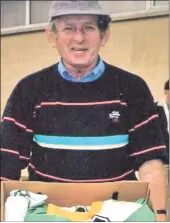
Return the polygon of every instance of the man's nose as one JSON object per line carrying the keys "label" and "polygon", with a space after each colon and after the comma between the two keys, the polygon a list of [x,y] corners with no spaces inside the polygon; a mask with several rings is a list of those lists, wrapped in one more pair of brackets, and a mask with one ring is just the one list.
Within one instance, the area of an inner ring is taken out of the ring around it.
{"label": "man's nose", "polygon": [[74,33],[74,37],[73,37],[75,41],[76,41],[80,43],[84,41],[85,39],[85,35],[83,31],[84,30],[78,30]]}

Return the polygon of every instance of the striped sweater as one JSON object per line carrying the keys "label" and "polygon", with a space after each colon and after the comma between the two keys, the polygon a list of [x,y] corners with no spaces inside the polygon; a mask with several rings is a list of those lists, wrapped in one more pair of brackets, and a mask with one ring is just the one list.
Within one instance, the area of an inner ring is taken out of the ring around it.
{"label": "striped sweater", "polygon": [[131,180],[135,179],[134,171],[138,169],[140,165],[146,161],[154,159],[161,159],[164,163],[168,163],[168,158],[165,145],[161,131],[159,126],[158,117],[152,96],[145,82],[138,76],[118,68],[105,63],[106,68],[104,74],[98,79],[92,82],[84,83],[76,83],[65,80],[59,74],[56,64],[28,76],[20,81],[14,89],[8,100],[2,119],[1,128],[1,180],[19,180],[21,174],[21,170],[27,166],[29,171],[29,180],[53,182],[100,182],[124,180]]}

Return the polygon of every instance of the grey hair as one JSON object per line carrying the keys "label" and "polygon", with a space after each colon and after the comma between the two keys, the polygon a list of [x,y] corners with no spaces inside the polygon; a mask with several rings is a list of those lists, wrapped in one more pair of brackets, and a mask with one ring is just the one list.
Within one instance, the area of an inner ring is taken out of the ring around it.
{"label": "grey hair", "polygon": [[56,34],[57,31],[56,26],[56,19],[53,19],[49,24],[49,28],[52,33],[55,34]]}

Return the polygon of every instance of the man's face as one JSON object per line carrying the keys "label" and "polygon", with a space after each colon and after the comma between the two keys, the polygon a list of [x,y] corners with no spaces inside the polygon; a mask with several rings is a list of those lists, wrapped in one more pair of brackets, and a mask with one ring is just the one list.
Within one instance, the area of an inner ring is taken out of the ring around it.
{"label": "man's face", "polygon": [[64,62],[70,65],[78,68],[85,67],[92,64],[96,59],[98,57],[98,53],[101,46],[104,46],[107,41],[109,36],[109,32],[102,37],[100,32],[97,26],[97,16],[85,15],[72,15],[70,16],[63,16],[56,20],[56,28],[57,32],[56,35],[55,44]]}
{"label": "man's face", "polygon": [[169,90],[165,90],[164,93],[167,106],[168,104],[169,106]]}

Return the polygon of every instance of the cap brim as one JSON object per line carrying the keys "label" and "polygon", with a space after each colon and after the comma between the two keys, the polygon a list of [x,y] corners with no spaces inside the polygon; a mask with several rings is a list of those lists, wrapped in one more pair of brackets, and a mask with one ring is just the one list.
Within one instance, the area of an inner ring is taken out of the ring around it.
{"label": "cap brim", "polygon": [[73,12],[61,13],[63,12],[51,15],[49,20],[51,21],[54,17],[57,17],[71,15],[100,15],[111,16],[107,13],[101,12],[91,12],[87,11],[79,12],[75,11],[77,12]]}

